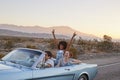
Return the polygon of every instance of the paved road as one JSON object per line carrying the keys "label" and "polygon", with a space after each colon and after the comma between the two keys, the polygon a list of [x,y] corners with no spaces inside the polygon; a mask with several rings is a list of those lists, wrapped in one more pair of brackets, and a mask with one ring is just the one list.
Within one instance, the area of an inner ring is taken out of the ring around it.
{"label": "paved road", "polygon": [[120,63],[116,63],[107,65],[99,66],[98,71],[98,73],[95,79],[93,80],[120,80]]}
{"label": "paved road", "polygon": [[113,57],[101,59],[97,59],[87,60],[83,62],[89,63],[93,63],[98,64],[98,73],[95,79],[93,80],[120,80],[120,56],[115,56],[117,57]]}

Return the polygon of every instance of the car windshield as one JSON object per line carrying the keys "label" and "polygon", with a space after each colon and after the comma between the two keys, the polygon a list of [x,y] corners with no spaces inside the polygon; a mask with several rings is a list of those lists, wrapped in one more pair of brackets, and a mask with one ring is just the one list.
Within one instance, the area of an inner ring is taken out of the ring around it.
{"label": "car windshield", "polygon": [[4,57],[3,56],[2,60],[11,62],[17,64],[24,65],[22,66],[32,67],[32,66],[36,61],[42,53],[40,51],[25,49],[17,49],[15,50],[14,50]]}

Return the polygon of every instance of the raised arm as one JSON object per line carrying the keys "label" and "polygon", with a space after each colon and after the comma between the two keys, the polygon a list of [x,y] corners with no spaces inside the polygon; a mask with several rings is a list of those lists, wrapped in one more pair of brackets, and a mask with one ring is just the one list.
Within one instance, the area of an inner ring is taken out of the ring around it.
{"label": "raised arm", "polygon": [[66,49],[67,50],[69,50],[71,45],[74,38],[77,34],[74,32],[72,37],[68,44],[68,45]]}
{"label": "raised arm", "polygon": [[53,28],[52,33],[54,40],[54,42],[57,46],[58,42],[55,36],[55,30]]}

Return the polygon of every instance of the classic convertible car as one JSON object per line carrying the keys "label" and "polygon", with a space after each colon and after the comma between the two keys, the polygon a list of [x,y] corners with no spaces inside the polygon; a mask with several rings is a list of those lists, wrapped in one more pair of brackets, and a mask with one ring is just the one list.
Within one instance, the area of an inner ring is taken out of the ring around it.
{"label": "classic convertible car", "polygon": [[43,66],[45,54],[44,51],[32,49],[24,48],[20,48],[16,49],[12,51],[4,57],[1,59],[0,64],[0,79],[3,80],[94,80],[92,79],[96,76],[97,72],[97,65],[95,64],[90,64],[82,63],[69,66],[62,67],[46,68]]}

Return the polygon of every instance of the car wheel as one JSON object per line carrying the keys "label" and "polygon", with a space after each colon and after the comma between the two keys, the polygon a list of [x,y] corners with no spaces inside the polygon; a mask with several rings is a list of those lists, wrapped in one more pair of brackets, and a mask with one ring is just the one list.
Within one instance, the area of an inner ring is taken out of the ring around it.
{"label": "car wheel", "polygon": [[88,80],[87,76],[85,75],[81,75],[79,79],[77,80]]}

